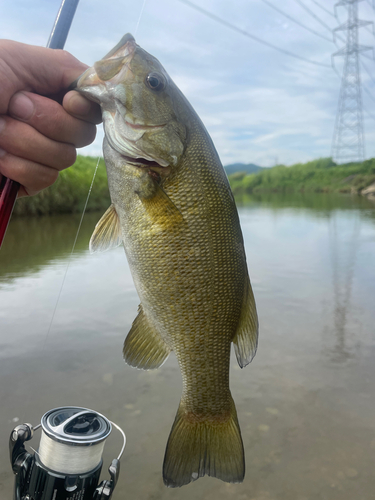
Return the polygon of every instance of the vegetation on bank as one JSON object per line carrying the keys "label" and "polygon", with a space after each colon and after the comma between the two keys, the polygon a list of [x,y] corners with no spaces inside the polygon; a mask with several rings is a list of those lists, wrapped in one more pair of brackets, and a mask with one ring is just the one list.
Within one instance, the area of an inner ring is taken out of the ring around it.
{"label": "vegetation on bank", "polygon": [[[74,166],[61,172],[56,182],[49,188],[44,190],[35,196],[22,198],[17,201],[14,208],[13,215],[42,215],[72,213],[82,213],[87,197],[97,163],[98,158],[79,155]],[[110,204],[110,198],[107,183],[107,178],[104,160],[101,158],[98,168],[86,210],[89,211],[106,210]]]}
{"label": "vegetation on bank", "polygon": [[315,160],[304,164],[296,164],[289,167],[281,165],[252,174],[240,172],[228,176],[235,196],[243,196],[244,194],[268,192],[322,192],[359,193],[375,181],[375,158],[359,163],[337,164],[329,158]]}
{"label": "vegetation on bank", "polygon": [[[235,196],[240,199],[249,194],[264,193],[335,192],[342,193],[360,193],[362,189],[375,182],[375,159],[371,159],[361,163],[351,163],[343,165],[338,165],[328,158],[288,167],[282,165],[267,169],[263,169],[251,175],[241,171],[228,176]],[[78,156],[74,166],[61,172],[58,179],[54,185],[33,197],[22,198],[17,201],[14,210],[14,215],[42,215],[72,213],[82,213],[98,159],[85,156]],[[110,203],[106,172],[103,159],[101,159],[99,165],[86,210],[89,211],[106,210]]]}

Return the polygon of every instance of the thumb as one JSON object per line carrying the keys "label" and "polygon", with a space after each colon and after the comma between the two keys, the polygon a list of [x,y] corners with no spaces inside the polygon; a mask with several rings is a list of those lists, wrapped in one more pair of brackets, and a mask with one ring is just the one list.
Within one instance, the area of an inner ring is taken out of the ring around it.
{"label": "thumb", "polygon": [[1,90],[0,99],[0,114],[7,113],[10,99],[17,92],[21,90],[25,90],[37,93],[44,96],[57,94],[63,90],[67,89],[72,82],[86,70],[87,66],[79,61],[67,51],[56,49],[52,49],[24,44],[8,40],[0,40],[0,86]]}

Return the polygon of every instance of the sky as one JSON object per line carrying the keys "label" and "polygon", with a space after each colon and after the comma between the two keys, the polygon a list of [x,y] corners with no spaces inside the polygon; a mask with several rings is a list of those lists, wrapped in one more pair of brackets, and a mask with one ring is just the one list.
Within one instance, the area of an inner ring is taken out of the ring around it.
{"label": "sky", "polygon": [[[134,35],[138,44],[159,59],[171,77],[187,97],[203,121],[213,140],[224,165],[236,162],[253,163],[267,167],[279,164],[289,165],[331,155],[331,146],[340,87],[340,78],[330,67],[332,54],[344,45],[341,41],[334,45],[330,31],[339,24],[333,15],[335,0],[190,0],[206,10],[238,28],[283,50],[320,64],[313,64],[274,49],[231,29],[198,11],[180,0],[80,0],[65,48],[80,60],[90,65],[102,57],[128,32]],[[60,5],[60,0],[14,0],[0,4],[0,37],[36,45],[46,45],[53,24]],[[368,90],[363,92],[364,119],[366,158],[375,157],[375,60],[363,59],[370,75],[361,67],[362,84]],[[359,2],[359,19],[375,21],[375,13],[370,0]],[[80,150],[80,154],[100,155],[103,132],[101,127],[93,144]],[[374,46],[375,37],[363,27],[360,31],[360,43]],[[312,33],[274,9],[271,4],[317,33]],[[341,23],[347,19],[346,7],[338,7],[337,12]],[[340,74],[343,66],[343,57],[336,57],[336,67]],[[314,15],[309,14],[301,4],[305,5]]]}

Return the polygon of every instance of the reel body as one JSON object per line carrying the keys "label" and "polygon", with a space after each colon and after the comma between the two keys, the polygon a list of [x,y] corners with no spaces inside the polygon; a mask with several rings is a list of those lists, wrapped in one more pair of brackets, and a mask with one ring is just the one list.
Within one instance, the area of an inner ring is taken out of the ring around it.
{"label": "reel body", "polygon": [[[111,479],[103,481],[98,486],[102,465],[102,454],[105,442],[112,429],[111,422],[97,412],[79,407],[63,407],[49,411],[42,417],[41,424],[34,428],[29,424],[23,424],[16,427],[11,434],[9,444],[11,465],[15,475],[14,500],[110,500],[119,475],[121,456],[124,450],[126,440],[124,432],[116,425],[112,423],[122,434],[124,441],[122,449],[118,458],[113,460],[109,468]],[[24,443],[32,439],[34,431],[42,426],[42,435],[38,451],[31,455],[26,449]]]}

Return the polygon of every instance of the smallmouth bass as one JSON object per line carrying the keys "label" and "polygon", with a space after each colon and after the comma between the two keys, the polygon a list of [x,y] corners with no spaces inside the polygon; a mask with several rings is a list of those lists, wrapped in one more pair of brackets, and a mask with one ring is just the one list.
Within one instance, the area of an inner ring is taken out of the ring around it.
{"label": "smallmouth bass", "polygon": [[182,373],[183,385],[182,397],[167,444],[163,467],[163,479],[167,486],[176,487],[184,485],[206,474],[232,483],[241,482],[245,474],[244,451],[235,406],[229,388],[230,349],[232,341],[239,365],[244,368],[252,359],[257,349],[258,323],[256,308],[248,274],[243,240],[236,208],[226,175],[211,139],[198,116],[158,60],[139,47],[128,33],[106,56],[83,74],[78,81],[77,90],[101,105],[105,132],[103,150],[112,204],[96,226],[89,245],[92,251],[106,250],[123,243],[136,288],[141,301],[138,314],[124,343],[124,358],[129,365],[146,370],[157,368],[163,364],[171,351],[175,352]]}

